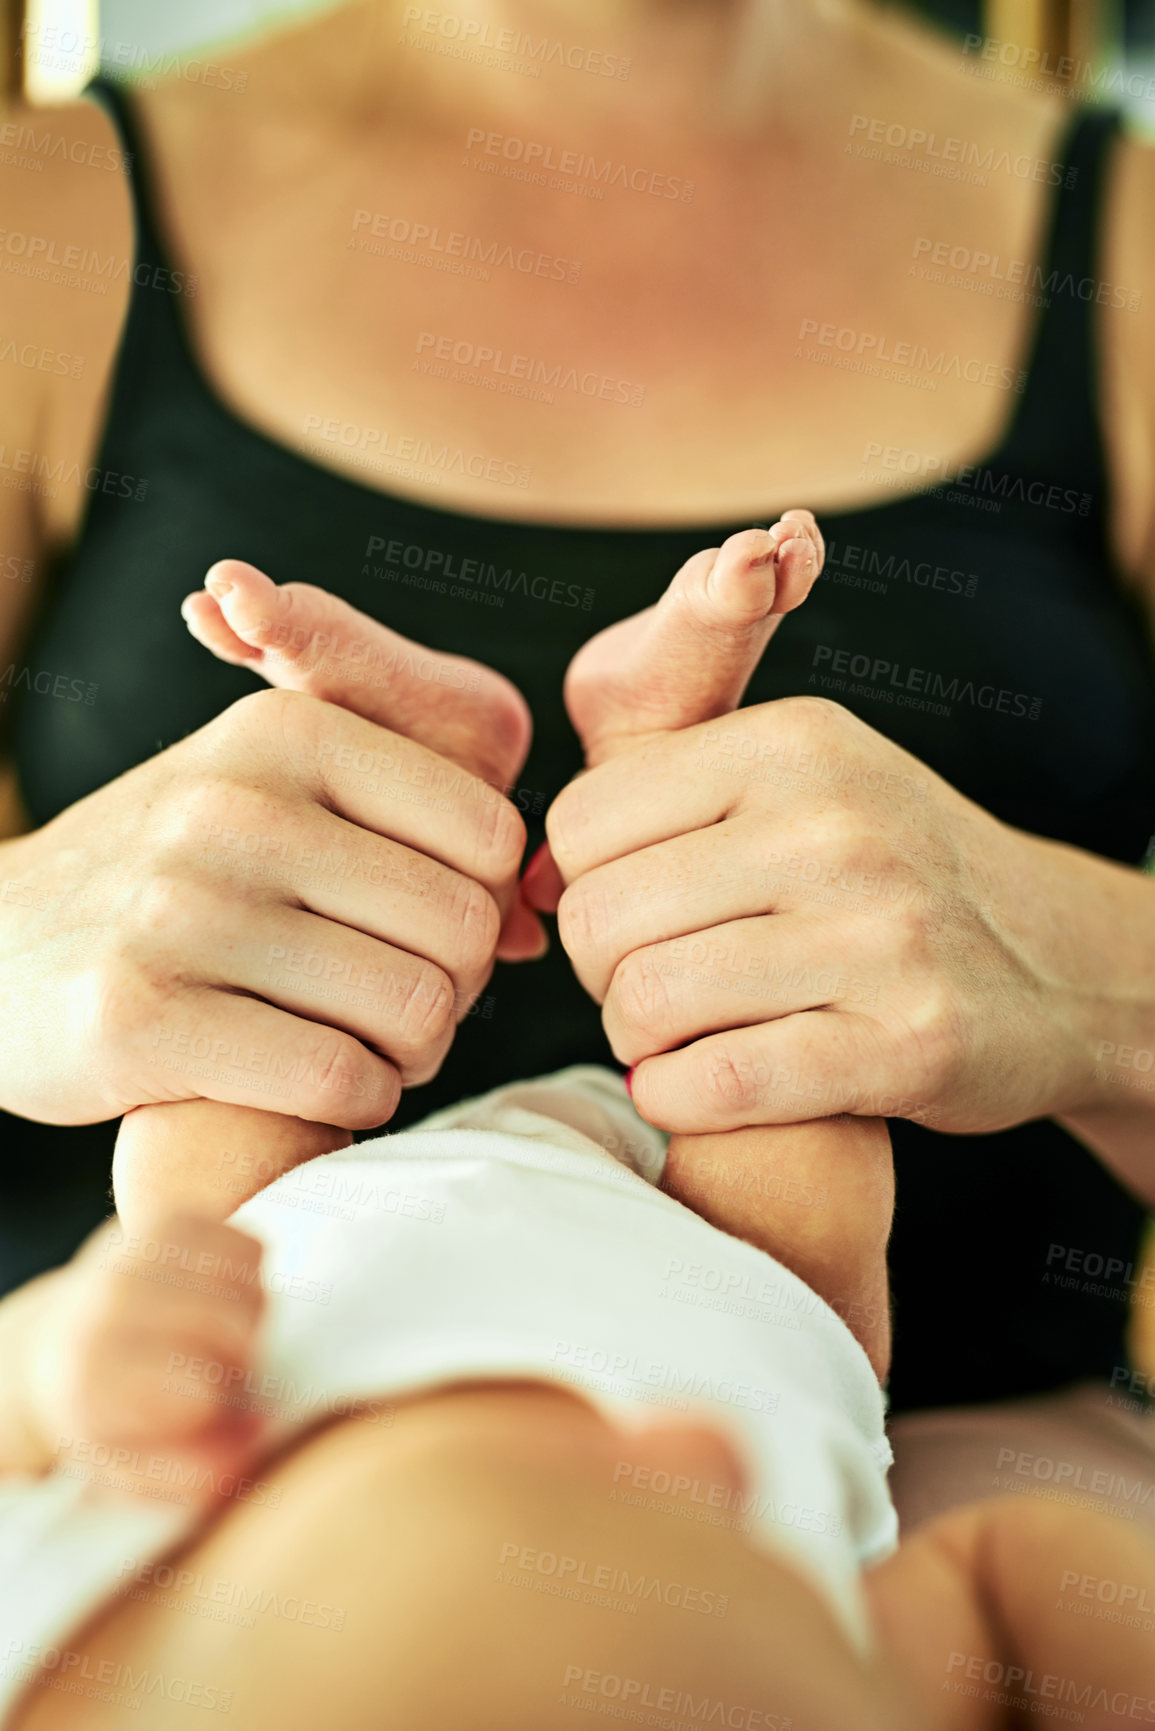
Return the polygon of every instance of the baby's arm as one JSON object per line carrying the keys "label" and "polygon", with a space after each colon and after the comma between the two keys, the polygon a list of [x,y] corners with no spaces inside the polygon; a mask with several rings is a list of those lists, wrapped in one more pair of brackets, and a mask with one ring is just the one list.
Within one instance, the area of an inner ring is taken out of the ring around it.
{"label": "baby's arm", "polygon": [[[1097,1512],[1056,1505],[1026,1496],[1006,1496],[955,1509],[920,1528],[891,1559],[866,1577],[867,1590],[885,1649],[921,1695],[925,1722],[944,1731],[993,1731],[1054,1716],[1080,1724],[1084,1731],[1120,1731],[1124,1725],[1155,1724],[1155,1653],[1144,1613],[1128,1616],[1128,1608],[1155,1605],[1155,1547],[1129,1523]],[[1111,1589],[1102,1601],[1094,1595],[1100,1581]]]}
{"label": "baby's arm", "polygon": [[39,1343],[44,1339],[52,1317],[61,1302],[69,1270],[61,1268],[39,1276],[0,1300],[0,1421],[0,1475],[13,1472],[42,1473],[51,1465],[51,1448],[35,1413],[33,1368]]}
{"label": "baby's arm", "polygon": [[[63,1463],[74,1477],[108,1468],[120,1487],[157,1496],[156,1465],[175,1468],[183,1485],[191,1467],[212,1502],[226,1473],[238,1471],[257,1445],[262,1420],[221,1397],[240,1383],[253,1358],[263,1302],[258,1276],[262,1247],[230,1226],[184,1214],[155,1217],[146,1241],[139,1241],[112,1218],[90,1236],[67,1265],[38,1277],[0,1301],[0,1472],[40,1475]],[[185,1385],[175,1367],[199,1359],[213,1366],[215,1379]]]}
{"label": "baby's arm", "polygon": [[137,1234],[162,1215],[186,1209],[203,1218],[222,1221],[244,1202],[288,1170],[319,1155],[349,1147],[353,1136],[347,1130],[247,1107],[200,1099],[141,1106],[125,1115],[117,1139],[113,1164],[113,1181],[117,1212],[127,1231]]}

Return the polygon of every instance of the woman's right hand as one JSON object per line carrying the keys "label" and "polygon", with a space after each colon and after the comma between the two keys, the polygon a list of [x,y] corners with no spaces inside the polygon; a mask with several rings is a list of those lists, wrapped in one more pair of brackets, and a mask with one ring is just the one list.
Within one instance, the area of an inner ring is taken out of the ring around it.
{"label": "woman's right hand", "polygon": [[[499,791],[518,773],[529,746],[530,720],[524,701],[506,680],[472,662],[428,653],[346,608],[390,670],[373,690],[374,722],[303,690],[270,689],[246,696],[192,735],[69,808],[39,831],[3,844],[0,877],[0,1106],[39,1121],[66,1124],[108,1119],[146,1102],[203,1096],[353,1129],[380,1125],[395,1111],[401,1087],[435,1075],[464,1013],[490,976],[505,915],[504,955],[530,955],[542,946],[534,917],[516,904],[516,879],[526,836],[521,817]],[[390,708],[423,743],[378,724]],[[476,764],[499,785],[462,766],[478,737]],[[427,742],[443,737],[449,757]]]}

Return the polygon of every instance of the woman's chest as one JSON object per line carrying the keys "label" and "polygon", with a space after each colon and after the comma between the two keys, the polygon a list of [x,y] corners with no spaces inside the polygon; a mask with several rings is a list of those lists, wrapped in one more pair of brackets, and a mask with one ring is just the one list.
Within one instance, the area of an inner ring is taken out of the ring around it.
{"label": "woman's chest", "polygon": [[[863,473],[872,450],[897,447],[931,464],[982,455],[1010,423],[1034,319],[1030,307],[930,280],[913,213],[897,210],[868,221],[836,177],[818,209],[776,220],[770,176],[747,162],[735,184],[695,186],[693,201],[606,185],[601,200],[536,185],[495,185],[466,151],[453,167],[424,161],[385,175],[350,166],[294,199],[265,200],[262,224],[245,219],[249,199],[212,224],[194,188],[173,201],[180,259],[199,270],[200,292],[181,309],[209,382],[228,405],[264,433],[328,466],[426,497],[415,455],[449,441],[465,455],[464,473],[437,500],[457,509],[573,522],[670,523],[736,519],[804,502],[821,509],[877,496]],[[992,202],[954,223],[960,233],[1008,255],[1029,214]],[[508,512],[500,476],[516,471],[525,480]],[[408,463],[414,474],[398,477],[388,466]]]}

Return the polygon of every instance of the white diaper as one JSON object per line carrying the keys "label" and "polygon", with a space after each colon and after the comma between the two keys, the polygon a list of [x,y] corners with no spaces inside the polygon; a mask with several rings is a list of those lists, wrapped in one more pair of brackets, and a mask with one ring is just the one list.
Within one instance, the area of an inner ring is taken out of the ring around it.
{"label": "white diaper", "polygon": [[[381,1136],[296,1168],[236,1211],[233,1222],[263,1242],[269,1319],[259,1365],[228,1397],[238,1410],[268,1412],[277,1438],[357,1404],[388,1419],[389,1400],[461,1380],[529,1378],[564,1383],[628,1428],[668,1414],[703,1417],[728,1435],[747,1463],[750,1491],[741,1497],[707,1484],[688,1489],[701,1521],[732,1526],[792,1561],[827,1597],[856,1646],[870,1646],[859,1570],[894,1549],[898,1524],[885,1482],[891,1454],[883,1429],[884,1401],[865,1354],[833,1309],[763,1251],[725,1235],[655,1188],[666,1140],[637,1116],[618,1076],[589,1065],[509,1086],[434,1115],[405,1133]],[[125,1559],[154,1560],[185,1536],[187,1517],[171,1507],[93,1514],[100,1493],[56,1476],[0,1484],[0,1728],[39,1653],[60,1642],[123,1584]],[[652,1497],[663,1489],[623,1467],[622,1496]],[[34,1555],[36,1591],[25,1591]]]}
{"label": "white diaper", "polygon": [[576,1065],[540,1078],[509,1084],[426,1117],[412,1128],[422,1132],[454,1128],[489,1130],[524,1136],[551,1145],[587,1153],[590,1140],[620,1163],[655,1185],[661,1180],[669,1137],[640,1118],[620,1077],[600,1065]]}

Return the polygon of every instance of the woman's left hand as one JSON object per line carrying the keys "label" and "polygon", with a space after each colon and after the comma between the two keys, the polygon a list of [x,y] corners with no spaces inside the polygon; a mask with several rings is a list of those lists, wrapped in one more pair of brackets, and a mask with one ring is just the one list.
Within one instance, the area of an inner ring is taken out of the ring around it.
{"label": "woman's left hand", "polygon": [[[684,665],[668,687],[683,730],[665,732],[656,691],[641,723],[646,742],[622,751],[622,716],[638,683],[654,666],[658,611],[583,649],[567,681],[567,699],[594,766],[567,787],[550,809],[546,829],[564,889],[558,907],[560,936],[584,985],[602,1005],[605,1029],[618,1060],[636,1068],[630,1082],[638,1109],[654,1125],[685,1133],[805,1120],[837,1113],[908,1117],[951,1132],[982,1132],[1075,1108],[1072,1078],[1089,1076],[1091,1039],[1078,1007],[1091,998],[1071,959],[1061,870],[1045,851],[1067,851],[1006,827],[840,705],[810,696],[778,700],[685,727],[687,679],[702,686],[697,716],[718,716],[717,693],[740,688],[755,662],[747,642],[730,644],[685,619]],[[676,662],[679,621],[670,616],[661,647],[671,666]],[[530,871],[522,890],[540,907],[555,900]],[[594,737],[609,715],[617,737],[610,753]]]}

